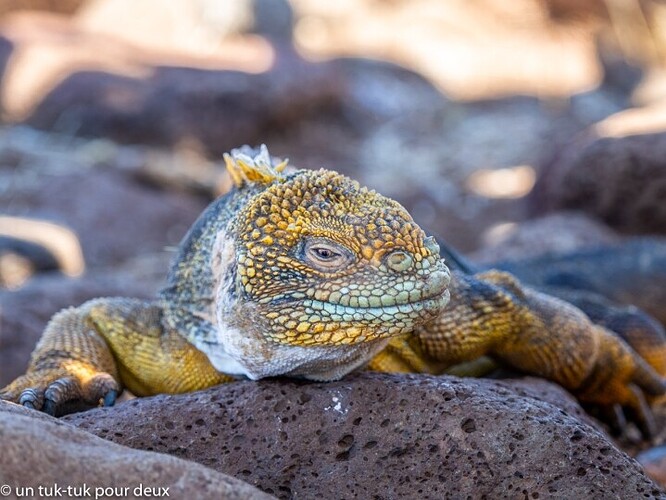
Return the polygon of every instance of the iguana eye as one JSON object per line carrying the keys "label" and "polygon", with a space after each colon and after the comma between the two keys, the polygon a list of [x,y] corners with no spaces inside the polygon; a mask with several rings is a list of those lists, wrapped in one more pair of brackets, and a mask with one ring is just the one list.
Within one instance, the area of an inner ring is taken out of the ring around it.
{"label": "iguana eye", "polygon": [[303,257],[304,261],[316,269],[329,272],[339,270],[350,264],[353,258],[350,250],[340,245],[327,240],[317,239],[307,240],[304,246]]}
{"label": "iguana eye", "polygon": [[316,254],[317,258],[324,260],[330,260],[340,255],[328,248],[320,247],[316,247],[311,250]]}

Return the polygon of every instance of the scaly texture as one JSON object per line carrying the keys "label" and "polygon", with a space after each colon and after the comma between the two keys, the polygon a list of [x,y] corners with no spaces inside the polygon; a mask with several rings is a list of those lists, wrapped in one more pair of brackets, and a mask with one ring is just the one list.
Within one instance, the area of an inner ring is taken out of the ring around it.
{"label": "scaly texture", "polygon": [[649,364],[639,356],[628,344],[608,330],[591,322],[587,316],[570,304],[523,286],[507,272],[489,271],[471,276],[456,272],[451,283],[451,304],[437,319],[416,328],[414,335],[393,339],[386,348],[369,363],[370,369],[381,371],[420,372],[440,374],[452,366],[488,357],[524,372],[538,374],[559,384],[578,396],[581,402],[608,407],[618,404],[626,409],[646,435],[654,434],[655,428],[644,394],[649,397],[664,394],[664,383]]}
{"label": "scaly texture", "polygon": [[[328,345],[358,343],[411,331],[416,323],[429,318],[441,305],[442,284],[448,281],[447,272],[440,263],[438,249],[426,242],[423,232],[397,203],[366,189],[334,172],[321,170],[304,172],[291,182],[273,184],[261,195],[248,204],[236,223],[240,244],[237,249],[238,271],[241,284],[248,300],[264,305],[260,313],[269,321],[268,335],[273,341],[299,345]],[[317,268],[303,259],[305,237],[316,238],[338,245],[348,253],[348,265],[335,270]]]}
{"label": "scaly texture", "polygon": [[99,299],[55,317],[36,350],[28,373],[0,392],[1,397],[59,414],[70,401],[111,404],[123,385],[141,395],[196,390],[241,376],[253,379],[279,375],[331,381],[364,366],[374,370],[440,373],[455,364],[488,358],[556,381],[586,401],[608,406],[622,405],[631,411],[646,435],[654,428],[645,397],[664,393],[664,381],[623,341],[604,328],[593,324],[582,312],[569,304],[526,288],[506,273],[493,271],[472,276],[457,274],[453,282],[433,237],[427,237],[402,206],[333,171],[300,170],[290,174],[282,173],[286,163],[271,158],[264,147],[259,152],[244,148],[224,157],[236,188],[210,205],[184,238],[161,297],[152,304],[125,299]]}

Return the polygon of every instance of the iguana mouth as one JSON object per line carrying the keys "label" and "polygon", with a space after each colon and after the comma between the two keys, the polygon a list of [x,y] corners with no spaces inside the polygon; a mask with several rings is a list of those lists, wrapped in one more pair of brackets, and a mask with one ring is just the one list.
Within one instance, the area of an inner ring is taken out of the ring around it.
{"label": "iguana mouth", "polygon": [[347,314],[359,311],[371,314],[377,313],[383,316],[387,314],[404,314],[428,308],[442,301],[441,307],[445,306],[448,301],[448,286],[450,282],[450,274],[447,267],[443,266],[428,274],[424,279],[404,281],[383,290],[378,287],[371,290],[349,287],[344,287],[322,296],[315,295],[300,301],[301,306],[309,307],[318,311],[325,311],[330,314]]}
{"label": "iguana mouth", "polygon": [[429,293],[427,298],[389,306],[369,306],[365,307],[339,304],[330,301],[305,298],[291,301],[265,315],[272,322],[266,336],[277,343],[307,347],[312,345],[331,346],[346,344],[359,344],[375,339],[385,338],[406,332],[415,326],[435,318],[449,301],[450,294],[447,286],[441,286],[434,295],[432,288],[426,288]]}
{"label": "iguana mouth", "polygon": [[[441,309],[448,303],[450,295],[446,288],[442,293],[431,297],[402,304],[387,306],[352,306],[335,303],[329,301],[309,300],[305,300],[300,303],[305,307],[311,308],[313,312],[322,311],[334,316],[339,316],[346,320],[352,321],[356,320],[379,319],[388,317],[393,318],[397,316],[433,309]],[[346,314],[351,317],[345,318]]]}

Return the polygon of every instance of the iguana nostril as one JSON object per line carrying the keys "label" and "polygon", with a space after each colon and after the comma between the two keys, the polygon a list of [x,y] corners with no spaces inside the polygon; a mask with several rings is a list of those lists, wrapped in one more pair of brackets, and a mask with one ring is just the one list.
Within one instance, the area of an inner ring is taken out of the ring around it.
{"label": "iguana nostril", "polygon": [[395,251],[389,255],[386,262],[389,268],[395,271],[405,271],[409,269],[412,265],[413,260],[411,256],[405,252],[401,251]]}
{"label": "iguana nostril", "polygon": [[430,251],[432,255],[439,255],[440,253],[440,248],[436,240],[433,236],[430,236],[424,239],[424,247]]}

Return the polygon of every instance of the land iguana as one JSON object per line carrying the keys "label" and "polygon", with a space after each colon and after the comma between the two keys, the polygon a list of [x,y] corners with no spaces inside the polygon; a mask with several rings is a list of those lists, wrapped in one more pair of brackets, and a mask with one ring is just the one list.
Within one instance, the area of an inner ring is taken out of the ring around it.
{"label": "land iguana", "polygon": [[485,356],[518,370],[552,380],[575,394],[581,402],[628,410],[646,435],[655,429],[648,401],[666,392],[662,366],[651,366],[627,343],[566,302],[531,289],[506,272],[492,270],[474,274],[448,271],[434,238],[427,236],[401,205],[331,170],[300,170],[285,174],[286,162],[270,157],[264,146],[258,151],[245,147],[223,156],[236,187],[210,204],[183,239],[165,287],[152,303],[128,298],[99,298],[60,312],[51,319],[33,353],[27,372],[0,391],[1,398],[58,416],[78,405],[112,405],[124,387],[139,396],[194,391],[242,377],[253,379],[281,375],[321,381],[338,379],[355,369],[440,374],[452,366]]}

